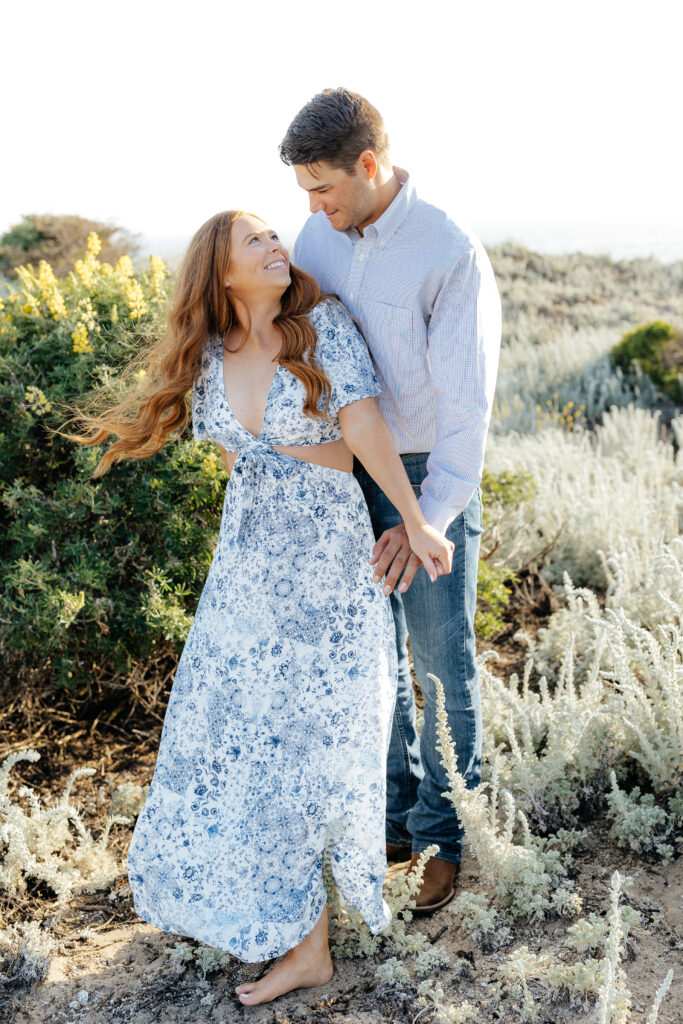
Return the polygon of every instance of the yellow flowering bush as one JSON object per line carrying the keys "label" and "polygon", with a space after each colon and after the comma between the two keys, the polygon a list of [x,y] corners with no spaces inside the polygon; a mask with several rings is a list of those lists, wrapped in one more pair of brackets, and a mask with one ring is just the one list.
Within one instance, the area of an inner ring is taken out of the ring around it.
{"label": "yellow flowering bush", "polygon": [[560,408],[558,392],[554,392],[552,399],[546,400],[545,407],[538,404],[535,406],[537,415],[536,426],[540,428],[547,424],[558,425],[569,431],[577,427],[582,427],[586,425],[585,405],[583,404],[577,406],[573,400],[569,400]]}
{"label": "yellow flowering bush", "polygon": [[94,256],[98,256],[102,249],[102,242],[97,233],[95,232],[90,232],[87,239],[87,249],[88,253]]}
{"label": "yellow flowering bush", "polygon": [[29,385],[26,389],[25,394],[26,403],[31,410],[38,415],[40,415],[50,411],[52,407],[42,390],[34,386]]}
{"label": "yellow flowering bush", "polygon": [[73,351],[77,354],[81,354],[88,351],[92,353],[93,349],[89,341],[86,325],[82,322],[79,322],[72,333],[73,345]]}
{"label": "yellow flowering bush", "polygon": [[114,266],[99,259],[103,243],[95,232],[90,233],[87,243],[87,251],[65,278],[58,279],[49,263],[41,259],[37,272],[32,265],[17,268],[19,289],[12,288],[0,306],[0,335],[22,330],[33,331],[36,319],[51,319],[64,325],[75,355],[96,353],[92,337],[119,320],[120,310],[127,309],[127,320],[139,322],[146,318],[153,319],[160,315],[167,297],[168,272],[164,262],[159,256],[150,256],[148,269],[137,277],[130,256],[122,255]]}
{"label": "yellow flowering bush", "polygon": [[64,427],[64,407],[102,383],[116,386],[119,367],[126,366],[140,343],[155,332],[163,317],[169,282],[164,260],[154,256],[140,273],[127,255],[110,264],[100,258],[102,242],[94,231],[69,273],[59,279],[48,262],[18,268],[16,284],[6,287],[0,303],[0,435],[0,592],[4,613],[0,620],[0,647],[4,651],[7,681],[28,676],[68,687],[87,686],[95,675],[103,681],[128,678],[136,663],[151,681],[176,661],[206,576],[218,529],[227,474],[217,454],[196,446],[191,438],[170,444],[152,457],[114,466],[104,480],[91,481],[91,474],[108,444],[85,448],[46,430]]}

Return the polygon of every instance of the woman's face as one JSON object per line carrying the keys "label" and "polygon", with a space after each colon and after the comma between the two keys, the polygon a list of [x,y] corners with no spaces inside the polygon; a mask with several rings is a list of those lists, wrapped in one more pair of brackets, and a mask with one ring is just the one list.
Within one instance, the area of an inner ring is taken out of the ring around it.
{"label": "woman's face", "polygon": [[245,214],[236,219],[232,225],[227,273],[225,283],[231,296],[244,299],[270,293],[281,295],[291,283],[288,254],[275,231],[258,218]]}

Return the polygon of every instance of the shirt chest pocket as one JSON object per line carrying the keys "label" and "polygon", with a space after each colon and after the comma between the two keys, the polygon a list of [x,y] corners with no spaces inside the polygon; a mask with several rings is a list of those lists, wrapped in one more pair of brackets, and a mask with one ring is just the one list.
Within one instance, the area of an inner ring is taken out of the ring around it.
{"label": "shirt chest pocket", "polygon": [[365,299],[360,301],[362,306],[362,322],[367,342],[371,352],[378,353],[398,354],[400,351],[413,350],[417,342],[415,334],[412,309],[379,301]]}

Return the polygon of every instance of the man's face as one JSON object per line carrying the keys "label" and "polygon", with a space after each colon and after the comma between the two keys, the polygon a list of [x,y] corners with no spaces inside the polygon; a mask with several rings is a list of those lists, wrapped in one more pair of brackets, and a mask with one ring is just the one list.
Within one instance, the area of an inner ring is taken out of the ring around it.
{"label": "man's face", "polygon": [[353,171],[350,175],[341,168],[336,168],[325,161],[310,165],[293,165],[297,182],[309,195],[309,204],[312,214],[322,210],[336,231],[344,231],[351,227],[361,228],[372,218],[375,195],[372,181],[360,158]]}

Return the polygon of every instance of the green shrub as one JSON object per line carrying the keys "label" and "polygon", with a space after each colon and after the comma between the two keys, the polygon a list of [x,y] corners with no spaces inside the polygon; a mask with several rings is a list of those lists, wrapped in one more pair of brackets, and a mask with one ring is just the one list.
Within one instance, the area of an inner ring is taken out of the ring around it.
{"label": "green shrub", "polygon": [[636,372],[636,363],[641,372],[649,376],[664,396],[678,405],[683,402],[683,336],[671,325],[663,321],[652,321],[625,334],[619,343],[610,350],[610,360],[612,365],[619,368],[627,375],[633,376]]}
{"label": "green shrub", "polygon": [[[504,628],[503,612],[508,605],[512,594],[510,585],[518,581],[518,576],[504,565],[495,565],[481,558],[478,568],[478,598],[475,619],[475,632],[483,639],[492,638]],[[536,489],[530,473],[505,471],[496,475],[484,469],[481,485],[483,509],[483,530],[490,529],[505,509],[517,506],[531,497]]]}
{"label": "green shrub", "polygon": [[510,586],[520,578],[504,566],[492,566],[488,561],[480,560],[478,567],[477,596],[477,606],[475,614],[475,632],[481,639],[489,639],[501,632],[504,626],[503,612],[508,605],[512,594]]}
{"label": "green shrub", "polygon": [[514,471],[508,470],[495,474],[485,469],[482,476],[481,486],[483,506],[483,523],[485,531],[503,509],[517,506],[533,497],[536,488],[533,477],[530,472],[518,470]]}
{"label": "green shrub", "polygon": [[218,532],[227,473],[216,449],[196,445],[188,433],[150,458],[117,463],[102,479],[89,479],[106,446],[83,447],[45,429],[63,427],[65,415],[58,403],[70,403],[116,373],[159,321],[166,298],[166,271],[162,261],[152,256],[149,269],[136,277],[127,255],[114,266],[98,260],[99,239],[91,234],[86,255],[62,282],[43,261],[37,271],[19,269],[20,286],[0,302],[0,557],[0,590],[3,606],[0,631],[4,686],[24,677],[72,688],[125,682],[132,672],[151,681],[172,669],[184,642],[208,571]]}

